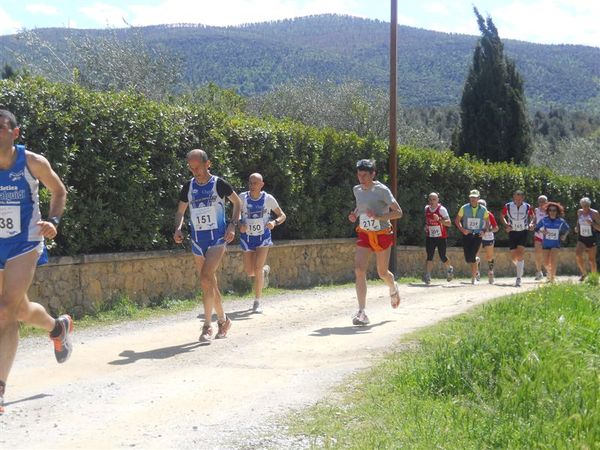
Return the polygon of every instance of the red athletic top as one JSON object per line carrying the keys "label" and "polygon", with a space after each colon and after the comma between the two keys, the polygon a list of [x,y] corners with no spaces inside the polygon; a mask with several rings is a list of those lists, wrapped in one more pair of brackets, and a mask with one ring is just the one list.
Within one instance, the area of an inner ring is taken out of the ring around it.
{"label": "red athletic top", "polygon": [[[447,238],[447,229],[441,222],[444,218],[441,213],[442,208],[443,208],[441,204],[438,204],[437,208],[433,211],[430,210],[429,206],[426,206],[425,210],[426,236],[433,238]],[[439,216],[439,220],[434,220],[433,215],[436,214]]]}

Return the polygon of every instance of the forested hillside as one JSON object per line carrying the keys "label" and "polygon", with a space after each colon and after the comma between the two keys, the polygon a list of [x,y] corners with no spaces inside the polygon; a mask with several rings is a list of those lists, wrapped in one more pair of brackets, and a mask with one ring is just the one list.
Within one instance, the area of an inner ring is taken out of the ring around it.
{"label": "forested hillside", "polygon": [[[312,78],[323,81],[359,81],[371,86],[385,87],[388,81],[389,23],[343,16],[323,15],[297,19],[226,28],[197,26],[153,26],[139,29],[146,42],[153,46],[180,56],[183,63],[183,80],[189,84],[198,85],[214,82],[223,87],[236,89],[244,95],[254,95],[266,92],[283,83],[304,78]],[[525,80],[525,89],[531,109],[561,108],[600,111],[600,48],[569,45],[542,45],[504,39],[507,55],[516,61],[517,67]],[[458,103],[477,37],[464,35],[441,33],[401,26],[399,32],[400,95],[402,104],[409,106],[454,106]],[[107,30],[89,30],[50,29],[37,31],[41,36],[59,49],[64,47],[64,36],[101,35]],[[0,37],[0,63],[15,63],[14,53],[25,51],[23,43],[12,36]],[[124,36],[132,30],[119,30],[118,34]]]}

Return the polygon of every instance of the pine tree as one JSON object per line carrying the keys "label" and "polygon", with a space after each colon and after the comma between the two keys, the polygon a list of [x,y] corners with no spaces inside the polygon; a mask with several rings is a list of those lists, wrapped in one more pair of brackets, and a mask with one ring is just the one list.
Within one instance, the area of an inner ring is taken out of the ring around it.
{"label": "pine tree", "polygon": [[474,51],[473,60],[464,88],[461,103],[461,125],[453,140],[453,149],[457,155],[470,154],[487,161],[512,161],[516,163],[528,163],[532,148],[531,130],[526,109],[523,81],[515,66],[514,62],[504,55],[503,45],[491,17],[484,20],[475,6],[474,8],[481,34]]}

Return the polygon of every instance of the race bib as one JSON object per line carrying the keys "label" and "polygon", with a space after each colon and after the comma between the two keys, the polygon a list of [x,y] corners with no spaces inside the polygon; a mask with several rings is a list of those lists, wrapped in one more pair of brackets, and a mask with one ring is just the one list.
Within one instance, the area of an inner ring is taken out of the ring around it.
{"label": "race bib", "polygon": [[481,225],[481,219],[477,218],[467,218],[467,229],[472,230],[480,230],[481,228],[480,223]]}
{"label": "race bib", "polygon": [[516,222],[511,224],[512,230],[513,231],[518,231],[516,232],[523,231],[527,228],[525,224],[522,222]]}
{"label": "race bib", "polygon": [[429,237],[435,238],[443,236],[442,235],[442,231],[441,226],[437,225],[438,226],[428,226],[429,233]]}
{"label": "race bib", "polygon": [[589,237],[593,236],[592,226],[588,224],[579,224],[579,226],[580,236],[585,237]]}
{"label": "race bib", "polygon": [[254,218],[250,219],[246,219],[247,230],[246,234],[250,236],[262,236],[265,230],[264,227],[264,222],[262,218]]}
{"label": "race bib", "polygon": [[216,208],[213,206],[203,207],[193,208],[191,211],[192,220],[194,227],[196,231],[208,231],[213,230],[218,228],[216,217]]}
{"label": "race bib", "polygon": [[380,221],[373,218],[368,217],[366,214],[361,214],[359,219],[360,227],[365,230],[372,231],[377,231],[381,230],[381,226]]}
{"label": "race bib", "polygon": [[546,229],[546,233],[545,238],[548,240],[554,241],[558,241],[559,239],[559,229]]}
{"label": "race bib", "polygon": [[16,205],[6,205],[4,206],[0,206],[0,238],[9,238],[15,236],[21,232],[21,223],[20,206]]}

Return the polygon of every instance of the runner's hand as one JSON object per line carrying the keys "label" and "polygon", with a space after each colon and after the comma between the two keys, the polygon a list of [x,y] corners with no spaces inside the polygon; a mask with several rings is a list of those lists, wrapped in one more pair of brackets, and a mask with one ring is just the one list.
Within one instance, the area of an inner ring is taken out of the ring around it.
{"label": "runner's hand", "polygon": [[276,224],[275,221],[270,221],[268,222],[267,222],[266,226],[269,230],[273,230],[273,228],[274,228]]}
{"label": "runner's hand", "polygon": [[227,227],[224,239],[225,239],[226,242],[229,243],[235,238],[235,225],[232,223],[230,223]]}
{"label": "runner's hand", "polygon": [[240,223],[239,230],[240,228],[240,233],[246,233],[247,231],[247,225],[242,223]]}
{"label": "runner's hand", "polygon": [[40,228],[40,233],[44,238],[53,239],[57,234],[57,230],[54,224],[50,222],[46,221],[38,221],[37,224]]}
{"label": "runner's hand", "polygon": [[183,234],[181,230],[179,229],[174,232],[173,238],[175,242],[175,243],[179,244],[183,242]]}
{"label": "runner's hand", "polygon": [[348,220],[353,223],[356,222],[356,221],[358,218],[355,212],[351,212],[348,216]]}

